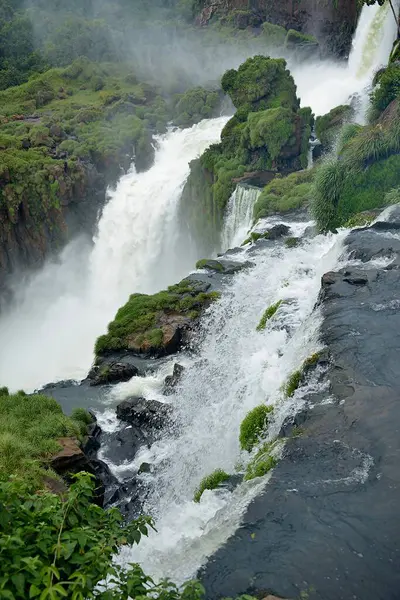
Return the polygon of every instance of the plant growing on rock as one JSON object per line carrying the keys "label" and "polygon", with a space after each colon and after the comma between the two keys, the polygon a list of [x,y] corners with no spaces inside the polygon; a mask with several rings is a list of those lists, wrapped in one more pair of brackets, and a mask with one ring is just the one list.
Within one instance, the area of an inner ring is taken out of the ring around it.
{"label": "plant growing on rock", "polygon": [[230,476],[226,472],[221,469],[216,469],[213,473],[203,478],[198,487],[194,495],[194,502],[198,503],[200,500],[205,490],[213,490],[219,487],[220,484],[228,480]]}
{"label": "plant growing on rock", "polygon": [[267,324],[269,320],[271,320],[278,310],[281,305],[283,301],[281,300],[280,300],[275,303],[269,306],[265,311],[257,327],[257,331],[261,331],[265,329]]}
{"label": "plant growing on rock", "polygon": [[241,423],[239,439],[240,443],[242,449],[250,452],[257,443],[262,435],[265,433],[268,425],[268,421],[273,411],[273,406],[267,405],[259,405],[249,412]]}

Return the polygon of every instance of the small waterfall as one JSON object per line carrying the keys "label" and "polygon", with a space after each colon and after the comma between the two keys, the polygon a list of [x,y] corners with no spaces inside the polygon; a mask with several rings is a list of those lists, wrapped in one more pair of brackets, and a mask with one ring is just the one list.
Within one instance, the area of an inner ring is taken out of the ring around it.
{"label": "small waterfall", "polygon": [[239,184],[231,196],[227,206],[226,211],[221,238],[221,244],[223,252],[242,243],[253,223],[253,212],[254,206],[261,192],[259,189],[252,187],[245,187]]}

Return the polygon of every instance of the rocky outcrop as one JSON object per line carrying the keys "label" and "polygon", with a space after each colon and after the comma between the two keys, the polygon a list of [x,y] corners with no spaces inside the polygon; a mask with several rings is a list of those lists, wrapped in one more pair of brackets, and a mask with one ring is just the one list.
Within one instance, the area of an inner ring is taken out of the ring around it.
{"label": "rocky outcrop", "polygon": [[230,16],[235,21],[235,14],[240,19],[237,24],[240,28],[260,26],[265,20],[288,29],[293,29],[317,36],[324,50],[337,56],[343,56],[349,53],[351,41],[356,26],[358,10],[357,0],[337,0],[336,2],[320,0],[282,0],[278,2],[274,0],[224,0],[203,0],[197,3],[199,7],[197,18],[198,25],[206,26],[212,19]]}
{"label": "rocky outcrop", "polygon": [[88,378],[91,386],[96,386],[119,383],[129,381],[132,377],[140,375],[139,369],[135,365],[127,363],[112,360],[106,361],[99,361],[99,363],[93,366],[88,375]]}
{"label": "rocky outcrop", "polygon": [[[262,495],[256,498],[249,507],[238,530],[207,564],[201,575],[209,599],[247,593],[261,597],[268,592],[286,598],[296,598],[306,594],[310,600],[350,600],[356,597],[365,600],[396,598],[400,587],[400,573],[397,567],[400,526],[397,516],[400,493],[398,466],[400,443],[398,428],[400,416],[397,349],[400,345],[400,315],[397,294],[400,283],[400,243],[396,234],[400,223],[400,212],[397,208],[390,223],[381,223],[369,228],[354,230],[345,241],[346,251],[363,263],[355,269],[351,265],[323,277],[319,304],[323,317],[321,340],[329,350],[330,360],[323,381],[325,385],[309,397],[304,409],[296,418],[295,425],[300,426],[302,433],[287,441],[284,453]],[[368,261],[380,258],[380,263]]]}
{"label": "rocky outcrop", "polygon": [[166,422],[170,413],[170,406],[154,400],[149,400],[139,397],[135,397],[122,401],[117,407],[117,418],[132,425],[138,426],[142,428],[160,428],[165,425]]}

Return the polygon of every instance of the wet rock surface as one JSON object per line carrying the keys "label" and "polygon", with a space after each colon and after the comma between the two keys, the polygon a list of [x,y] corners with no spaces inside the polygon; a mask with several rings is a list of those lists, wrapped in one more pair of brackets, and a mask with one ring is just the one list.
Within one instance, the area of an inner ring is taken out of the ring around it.
{"label": "wet rock surface", "polygon": [[[241,527],[208,562],[200,574],[210,600],[247,593],[268,593],[287,598],[296,598],[305,593],[309,599],[328,600],[374,600],[400,597],[400,521],[398,517],[400,486],[398,459],[400,452],[400,386],[397,351],[400,347],[400,273],[398,262],[400,256],[399,213],[395,210],[390,223],[353,231],[346,240],[347,252],[362,263],[323,276],[320,302],[323,318],[321,337],[330,354],[330,362],[326,375],[330,388],[312,395],[306,407],[293,422],[285,424],[285,435],[295,427],[301,427],[301,435],[294,437],[287,443],[284,454],[263,494],[253,501],[243,518]],[[375,261],[386,256],[389,247],[392,263]]]}

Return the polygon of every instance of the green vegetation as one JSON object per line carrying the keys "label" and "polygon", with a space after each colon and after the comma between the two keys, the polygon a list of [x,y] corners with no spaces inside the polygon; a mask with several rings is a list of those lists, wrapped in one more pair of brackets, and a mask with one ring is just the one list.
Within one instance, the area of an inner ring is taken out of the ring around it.
{"label": "green vegetation", "polygon": [[224,270],[222,263],[217,260],[207,259],[200,259],[196,264],[196,269],[203,269],[208,268],[218,272],[223,272]]}
{"label": "green vegetation", "polygon": [[268,421],[270,416],[273,411],[273,406],[267,405],[260,405],[249,412],[241,423],[239,439],[241,448],[250,452],[258,442],[260,438],[265,432],[268,425]]}
{"label": "green vegetation", "polygon": [[[127,570],[117,565],[113,559],[121,546],[138,543],[153,525],[149,518],[143,517],[124,525],[122,516],[117,509],[103,510],[91,502],[94,486],[88,474],[81,474],[63,497],[48,493],[32,494],[30,487],[25,483],[12,480],[6,483],[0,483],[0,555],[2,567],[0,577],[1,597],[19,600],[30,598],[56,599],[67,597],[76,600],[90,599],[121,600],[128,598],[153,598],[161,600],[200,600],[203,596],[203,587],[196,582],[189,582],[180,590],[168,580],[156,585],[137,565],[130,565]],[[108,583],[99,586],[101,581]]]}
{"label": "green vegetation", "polygon": [[219,487],[220,484],[228,480],[230,476],[224,470],[218,469],[212,473],[202,479],[199,486],[194,495],[194,502],[198,503],[200,500],[205,490],[213,490]]}
{"label": "green vegetation", "polygon": [[316,135],[322,145],[324,151],[331,149],[336,138],[337,137],[342,126],[354,116],[354,109],[348,105],[342,105],[332,109],[327,115],[316,117],[315,127]]}
{"label": "green vegetation", "polygon": [[[108,326],[108,333],[99,337],[96,343],[95,352],[97,356],[118,350],[124,350],[128,349],[138,352],[150,352],[155,351],[167,343],[168,333],[168,315],[174,319],[181,319],[180,324],[187,324],[198,316],[202,310],[220,295],[216,292],[206,293],[199,291],[196,281],[185,279],[179,283],[153,295],[135,294],[131,295],[127,303],[119,309],[114,320]],[[165,336],[163,330],[166,326]]]}
{"label": "green vegetation", "polygon": [[0,394],[0,481],[8,479],[12,474],[21,478],[32,487],[40,488],[43,484],[43,477],[49,474],[48,465],[49,459],[61,448],[57,441],[61,437],[74,437],[80,440],[86,433],[88,424],[93,420],[85,410],[76,410],[69,418],[64,415],[61,408],[54,399],[41,395],[28,396],[23,392],[10,395],[4,387]]}
{"label": "green vegetation", "polygon": [[313,118],[310,108],[300,109],[294,81],[286,67],[286,62],[282,59],[273,59],[263,56],[256,56],[249,59],[236,70],[232,69],[226,72],[222,79],[222,88],[231,98],[237,109],[236,115],[226,124],[221,134],[221,143],[212,145],[201,157],[201,165],[205,171],[203,175],[211,188],[212,200],[215,207],[214,212],[222,214],[227,202],[235,187],[235,179],[242,177],[247,172],[270,170],[278,172],[286,169],[295,170],[307,165],[308,142]]}
{"label": "green vegetation", "polygon": [[320,352],[313,354],[304,361],[300,369],[292,373],[288,379],[284,387],[284,391],[287,397],[292,397],[296,391],[304,381],[305,378],[309,372],[311,370],[316,366],[321,356]]}
{"label": "green vegetation", "polygon": [[[376,219],[376,213],[372,212],[362,212],[364,213],[359,213],[352,216],[343,226],[347,228],[360,227],[366,226]],[[384,196],[387,198],[390,192]],[[399,197],[397,201],[400,201],[400,197]],[[392,202],[395,203],[397,202]]]}
{"label": "green vegetation", "polygon": [[177,96],[174,112],[175,112],[175,122],[178,126],[187,127],[204,119],[216,116],[218,108],[220,104],[220,96],[218,92],[206,90],[200,87],[189,89],[186,93]]}
{"label": "green vegetation", "polygon": [[300,238],[294,237],[290,237],[286,239],[284,243],[287,248],[294,248],[298,246],[300,242]]}
{"label": "green vegetation", "polygon": [[262,31],[266,38],[267,42],[275,47],[280,47],[278,46],[284,47],[285,43],[287,32],[285,28],[268,22],[264,22],[262,26]]}
{"label": "green vegetation", "polygon": [[338,151],[338,156],[321,165],[316,172],[314,183],[312,209],[320,231],[333,230],[347,222],[353,215],[386,205],[391,199],[387,195],[390,190],[399,186],[400,182],[399,168],[400,164],[399,152],[400,146],[400,107],[396,99],[390,105],[376,121],[364,127],[347,131],[350,135],[342,136]]}
{"label": "green vegetation", "polygon": [[281,305],[283,301],[279,300],[274,304],[270,305],[265,311],[257,327],[257,331],[261,331],[265,329],[268,321],[274,316]]}
{"label": "green vegetation", "polygon": [[247,481],[251,480],[257,477],[261,477],[266,475],[269,471],[275,467],[278,461],[275,457],[271,455],[271,451],[276,447],[276,442],[263,444],[254,457],[252,458],[247,466],[245,475],[244,479]]}
{"label": "green vegetation", "polygon": [[285,213],[308,205],[311,199],[312,181],[316,170],[312,169],[290,174],[286,177],[282,177],[278,176],[265,186],[254,207],[254,220],[256,221],[275,213]]}
{"label": "green vegetation", "polygon": [[319,49],[319,45],[318,41],[314,36],[302,33],[292,29],[289,29],[286,36],[285,41],[285,45],[286,49],[294,51],[301,54],[305,58],[310,55],[316,53]]}

